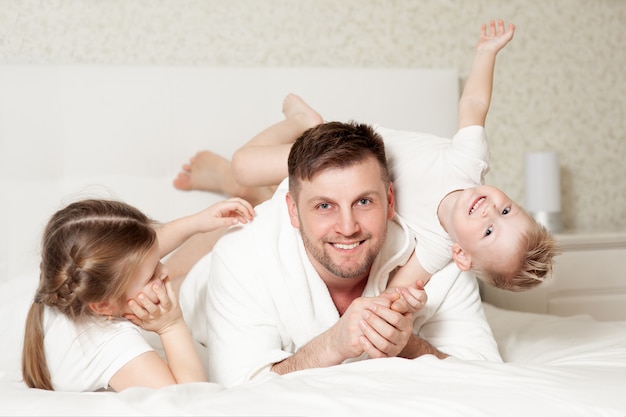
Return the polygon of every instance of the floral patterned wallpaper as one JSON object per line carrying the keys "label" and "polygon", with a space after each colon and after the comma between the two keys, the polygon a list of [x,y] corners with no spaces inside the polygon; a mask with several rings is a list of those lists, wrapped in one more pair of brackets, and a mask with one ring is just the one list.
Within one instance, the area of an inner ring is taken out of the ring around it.
{"label": "floral patterned wallpaper", "polygon": [[486,182],[503,188],[514,200],[524,203],[524,153],[556,149],[561,163],[562,215],[566,229],[588,230],[626,230],[626,1],[616,0],[306,0],[0,0],[0,64],[84,64],[149,65],[402,67],[457,68],[463,81],[467,74],[481,23],[500,18],[518,25],[514,41],[498,56],[492,105],[486,124],[492,152],[492,169]]}

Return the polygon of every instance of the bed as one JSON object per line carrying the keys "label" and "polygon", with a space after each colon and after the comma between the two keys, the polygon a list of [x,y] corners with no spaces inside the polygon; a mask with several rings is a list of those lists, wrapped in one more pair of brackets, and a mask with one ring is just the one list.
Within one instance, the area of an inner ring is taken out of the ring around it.
{"label": "bed", "polygon": [[[37,282],[38,241],[48,216],[61,205],[80,196],[118,197],[138,207],[157,220],[167,220],[196,210],[223,197],[204,192],[181,192],[170,185],[181,164],[199,149],[209,149],[227,157],[256,131],[281,117],[280,102],[289,91],[301,94],[328,119],[354,119],[451,136],[455,131],[459,81],[457,71],[446,69],[199,68],[5,66],[0,68],[0,179],[3,193],[0,215],[0,346],[0,415],[302,415],[553,416],[626,416],[626,299],[623,282],[626,236],[618,233],[577,247],[575,238],[562,236],[567,252],[556,272],[554,283],[519,296],[483,289],[484,309],[505,362],[501,364],[451,359],[441,361],[428,356],[411,361],[397,358],[362,361],[329,368],[302,371],[283,376],[269,375],[229,389],[211,382],[174,386],[157,390],[134,388],[123,392],[71,393],[27,389],[20,377],[20,354],[24,319]],[[587,279],[590,271],[602,271],[599,279]],[[580,302],[593,293],[595,303]],[[586,268],[577,268],[573,262],[582,259]]]}

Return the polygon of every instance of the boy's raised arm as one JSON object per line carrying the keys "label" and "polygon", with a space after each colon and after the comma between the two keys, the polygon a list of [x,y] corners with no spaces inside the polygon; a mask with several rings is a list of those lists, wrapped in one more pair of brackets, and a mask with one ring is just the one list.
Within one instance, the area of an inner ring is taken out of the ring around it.
{"label": "boy's raised arm", "polygon": [[459,102],[459,129],[469,126],[476,125],[484,126],[491,99],[496,55],[513,37],[516,26],[511,22],[506,29],[503,20],[498,20],[497,24],[493,21],[482,26],[480,36],[470,71]]}

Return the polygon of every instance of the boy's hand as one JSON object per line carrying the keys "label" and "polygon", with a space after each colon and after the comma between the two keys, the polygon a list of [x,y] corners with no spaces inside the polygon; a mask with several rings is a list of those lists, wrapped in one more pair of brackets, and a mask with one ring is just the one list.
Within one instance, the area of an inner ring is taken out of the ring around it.
{"label": "boy's hand", "polygon": [[414,314],[423,308],[427,301],[427,295],[424,289],[424,285],[422,281],[417,281],[414,283],[405,287],[395,287],[387,288],[382,295],[392,296],[394,294],[399,294],[399,296],[393,297],[391,306],[391,309],[403,313],[408,312]]}
{"label": "boy's hand", "polygon": [[497,52],[505,46],[513,37],[515,29],[515,25],[512,23],[509,24],[508,29],[505,28],[504,22],[501,18],[497,23],[492,20],[489,24],[489,28],[487,28],[487,24],[482,24],[480,37],[476,48],[478,52],[482,50],[488,51],[488,50]]}

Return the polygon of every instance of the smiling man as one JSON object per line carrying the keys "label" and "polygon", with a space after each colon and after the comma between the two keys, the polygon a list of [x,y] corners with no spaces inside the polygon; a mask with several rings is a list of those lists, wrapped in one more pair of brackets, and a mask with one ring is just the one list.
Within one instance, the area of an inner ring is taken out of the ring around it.
{"label": "smiling man", "polygon": [[256,207],[257,217],[245,226],[231,228],[219,241],[212,252],[195,265],[183,284],[198,297],[207,294],[202,311],[209,326],[197,326],[199,317],[195,315],[194,336],[208,348],[209,379],[227,386],[237,384],[267,372],[286,373],[303,369],[336,365],[350,360],[395,356],[415,358],[429,353],[443,359],[449,355],[464,359],[501,360],[491,331],[484,317],[475,277],[451,264],[438,272],[427,288],[428,304],[414,316],[406,310],[391,307],[397,294],[381,295],[394,271],[409,258],[415,246],[415,237],[395,213],[395,201],[382,140],[370,126],[354,123],[329,122],[307,130],[294,144],[288,157],[289,178],[282,182],[270,200]]}

